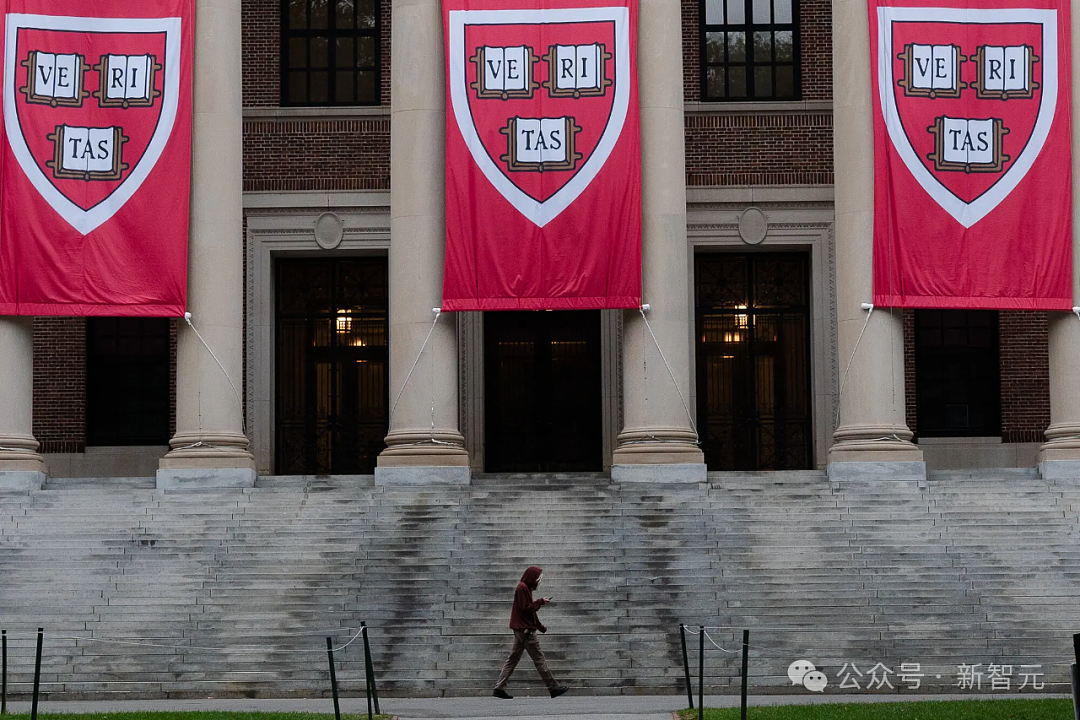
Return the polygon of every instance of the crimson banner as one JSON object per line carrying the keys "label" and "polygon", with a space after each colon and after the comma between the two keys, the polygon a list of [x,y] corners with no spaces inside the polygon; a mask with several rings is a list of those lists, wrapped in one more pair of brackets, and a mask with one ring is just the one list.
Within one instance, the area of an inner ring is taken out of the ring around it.
{"label": "crimson banner", "polygon": [[446,249],[443,310],[631,308],[641,305],[641,159],[636,67],[637,0],[443,0],[447,75],[446,184]]}
{"label": "crimson banner", "polygon": [[3,97],[3,153],[0,162],[0,315],[43,315],[180,316],[185,311],[191,144],[191,85],[194,28],[192,0],[3,0],[5,11]]}
{"label": "crimson banner", "polygon": [[1071,306],[1071,97],[1069,4],[1058,0],[1025,0],[1021,8],[1006,0],[888,0],[869,0],[873,93],[875,171],[874,238],[874,304],[901,307],[1070,310]]}

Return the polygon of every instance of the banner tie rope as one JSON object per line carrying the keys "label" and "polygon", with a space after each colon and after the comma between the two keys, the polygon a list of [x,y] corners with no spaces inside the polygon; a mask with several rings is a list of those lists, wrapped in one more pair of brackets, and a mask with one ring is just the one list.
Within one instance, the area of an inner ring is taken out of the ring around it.
{"label": "banner tie rope", "polygon": [[247,435],[246,428],[246,421],[243,403],[241,396],[233,380],[209,345],[193,324],[191,312],[185,312],[183,317],[188,326],[189,326],[217,364],[226,378],[233,392],[239,406],[242,431],[245,436]]}
{"label": "banner tie rope", "polygon": [[432,324],[419,352],[410,369],[403,383],[396,396],[389,415],[388,424],[392,429],[393,425],[393,419],[396,407],[404,390],[412,376],[429,342],[441,314],[441,308],[431,308],[434,314],[434,318]]}
{"label": "banner tie rope", "polygon": [[650,305],[646,304],[638,308],[640,314],[655,344],[676,389],[688,418],[692,430],[697,434],[697,429],[694,419],[687,402],[675,377],[671,367],[646,316],[645,311],[650,309]]}
{"label": "banner tie rope", "polygon": [[839,427],[842,395],[852,363],[862,338],[866,330],[874,309],[873,303],[862,303],[861,308],[867,311],[866,319],[857,339],[847,363],[837,396],[837,405],[835,426]]}

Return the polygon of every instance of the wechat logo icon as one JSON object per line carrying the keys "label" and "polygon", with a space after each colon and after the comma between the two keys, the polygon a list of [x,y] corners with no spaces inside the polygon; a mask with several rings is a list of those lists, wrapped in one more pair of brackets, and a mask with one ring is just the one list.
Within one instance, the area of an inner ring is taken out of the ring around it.
{"label": "wechat logo icon", "polygon": [[812,692],[823,692],[828,683],[827,678],[825,674],[817,670],[814,664],[807,660],[796,660],[789,665],[788,672],[788,676],[793,685],[802,685]]}

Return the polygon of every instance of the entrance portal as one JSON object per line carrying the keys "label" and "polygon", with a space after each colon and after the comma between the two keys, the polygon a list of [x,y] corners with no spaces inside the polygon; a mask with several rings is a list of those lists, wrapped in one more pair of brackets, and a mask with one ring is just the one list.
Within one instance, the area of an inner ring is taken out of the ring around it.
{"label": "entrance portal", "polygon": [[601,319],[599,311],[498,311],[484,314],[486,394],[485,417],[486,432],[485,469],[489,472],[539,472],[602,471]]}
{"label": "entrance portal", "polygon": [[276,265],[276,472],[280,474],[370,474],[383,447],[388,425],[388,295],[387,262],[385,256],[323,259],[281,259]]}
{"label": "entrance portal", "polygon": [[695,256],[697,375],[698,414],[706,463],[710,470],[759,470],[808,469],[813,467],[810,392],[809,271],[807,255],[790,253],[732,254],[701,254]]}

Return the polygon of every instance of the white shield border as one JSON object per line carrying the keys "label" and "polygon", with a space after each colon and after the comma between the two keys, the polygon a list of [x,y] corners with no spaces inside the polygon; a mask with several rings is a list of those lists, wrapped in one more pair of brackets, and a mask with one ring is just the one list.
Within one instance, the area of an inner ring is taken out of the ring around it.
{"label": "white shield border", "polygon": [[[901,158],[924,190],[962,226],[969,229],[997,207],[1024,178],[1043,148],[1056,113],[1058,90],[1057,11],[1042,9],[976,9],[921,7],[878,7],[878,58],[880,99],[883,116],[891,140]],[[946,22],[970,24],[1039,23],[1042,27],[1042,56],[1043,70],[1039,112],[1031,137],[1020,154],[998,182],[971,203],[966,203],[953,194],[927,169],[910,143],[901,123],[896,103],[892,61],[893,55],[891,27],[892,22]]]}
{"label": "white shield border", "polygon": [[[449,77],[451,101],[458,127],[473,158],[487,179],[511,205],[541,229],[566,209],[589,185],[603,167],[622,133],[629,107],[630,88],[629,25],[629,9],[625,7],[600,7],[596,8],[576,8],[468,11],[468,10],[449,11]],[[571,180],[543,203],[527,195],[505,176],[488,154],[476,131],[468,102],[465,69],[464,29],[467,25],[554,24],[603,21],[615,23],[615,91],[612,110],[606,129],[594,151]]]}
{"label": "white shield border", "polygon": [[[5,36],[4,119],[8,142],[17,160],[32,184],[55,211],[81,234],[86,235],[110,219],[135,193],[155,166],[171,135],[177,113],[180,78],[181,19],[177,17],[142,19],[118,18],[98,18],[11,13],[7,15]],[[149,144],[133,170],[107,198],[88,210],[84,210],[64,196],[46,177],[34,159],[22,133],[15,102],[16,54],[16,40],[19,28],[100,33],[133,33],[166,32],[166,49],[163,102],[158,122]]]}

